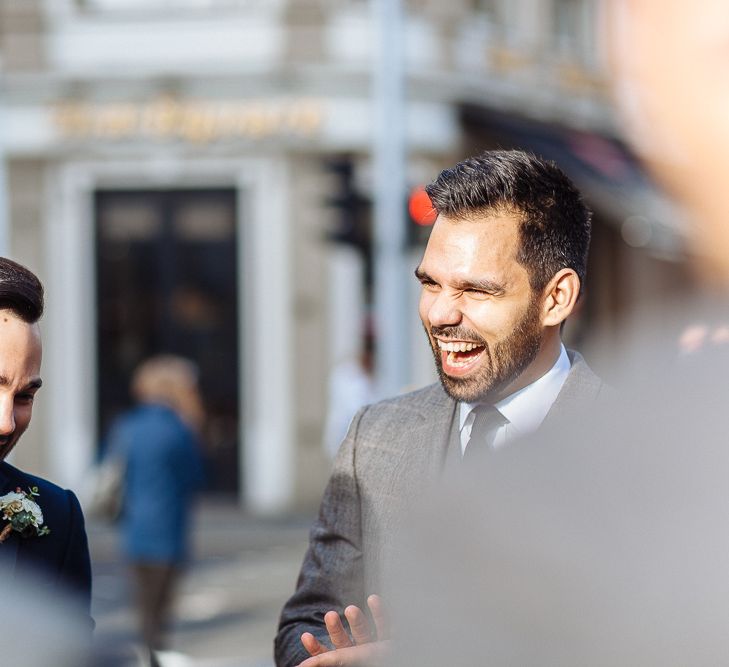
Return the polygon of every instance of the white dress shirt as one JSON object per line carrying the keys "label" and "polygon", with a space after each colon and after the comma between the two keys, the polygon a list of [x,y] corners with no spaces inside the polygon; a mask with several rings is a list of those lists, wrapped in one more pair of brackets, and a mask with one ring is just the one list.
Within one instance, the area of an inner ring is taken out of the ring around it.
{"label": "white dress shirt", "polygon": [[[494,404],[509,422],[498,428],[494,436],[493,447],[498,448],[512,441],[537,430],[545,418],[559,393],[569,373],[571,365],[565,347],[561,345],[558,359],[549,371],[532,383]],[[480,404],[461,402],[459,408],[461,453],[463,454],[469,441],[475,416],[473,410]]]}

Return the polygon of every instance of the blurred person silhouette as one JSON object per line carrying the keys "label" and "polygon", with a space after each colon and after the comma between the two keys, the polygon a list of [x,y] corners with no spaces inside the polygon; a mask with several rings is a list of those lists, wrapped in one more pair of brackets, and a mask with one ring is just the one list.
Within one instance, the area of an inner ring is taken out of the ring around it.
{"label": "blurred person silhouette", "polygon": [[683,208],[690,222],[691,264],[699,280],[682,294],[671,293],[636,322],[617,359],[619,394],[609,406],[586,414],[580,422],[557,424],[540,434],[539,442],[520,442],[471,470],[455,483],[434,492],[418,527],[406,539],[405,556],[392,576],[394,615],[402,639],[393,665],[471,665],[712,666],[726,663],[729,645],[725,619],[729,616],[729,510],[726,388],[729,377],[729,351],[727,329],[729,274],[728,191],[725,182],[729,169],[729,5],[722,0],[665,0],[609,0],[603,3],[603,25],[614,90],[633,145],[652,173]]}
{"label": "blurred person silhouette", "polygon": [[689,7],[678,0],[656,3],[649,0],[616,0],[602,3],[603,35],[616,103],[622,115],[625,131],[633,147],[658,182],[684,209],[690,219],[689,242],[693,251],[693,268],[705,286],[718,287],[724,294],[729,287],[729,226],[726,222],[727,196],[725,182],[729,144],[729,98],[727,44],[729,37],[729,12],[723,0],[700,0]]}
{"label": "blurred person silhouette", "polygon": [[[36,395],[42,384],[41,375],[42,344],[39,323],[44,307],[44,291],[40,280],[28,269],[6,258],[0,258],[0,570],[6,614],[12,616],[22,603],[16,596],[20,594],[32,600],[60,598],[66,613],[84,626],[88,643],[94,624],[90,616],[91,570],[83,514],[75,494],[39,477],[23,472],[5,461],[30,424]],[[26,622],[31,625],[35,619],[27,618]],[[17,638],[10,637],[9,641],[12,645]]]}
{"label": "blurred person silhouette", "polygon": [[324,432],[324,448],[329,458],[334,459],[341,443],[355,414],[364,406],[374,402],[376,395],[373,376],[374,354],[374,340],[372,334],[366,334],[364,342],[364,346],[359,356],[346,358],[335,364],[330,373],[328,388],[328,406]]}
{"label": "blurred person silhouette", "polygon": [[[521,151],[491,151],[445,170],[426,189],[438,214],[416,276],[421,284],[420,314],[440,378],[440,383],[359,410],[338,453],[294,593],[283,609],[274,649],[279,667],[358,664],[372,660],[383,648],[383,603],[375,593],[381,588],[380,572],[393,556],[392,550],[408,507],[417,504],[424,488],[450,468],[470,467],[481,451],[493,451],[565,414],[573,418],[600,396],[604,385],[578,353],[564,349],[560,330],[577,303],[585,275],[591,216],[576,188],[556,165]],[[373,634],[364,610],[368,607],[380,632]]]}
{"label": "blurred person silhouette", "polygon": [[117,419],[110,431],[108,441],[108,456],[122,461],[125,469],[121,521],[124,552],[129,561],[136,588],[140,632],[152,664],[156,664],[154,652],[163,648],[165,625],[169,619],[175,589],[188,553],[189,524],[193,501],[203,482],[203,462],[198,436],[204,416],[197,384],[197,370],[191,361],[171,355],[161,355],[147,359],[136,368],[131,381],[131,392],[138,405]]}

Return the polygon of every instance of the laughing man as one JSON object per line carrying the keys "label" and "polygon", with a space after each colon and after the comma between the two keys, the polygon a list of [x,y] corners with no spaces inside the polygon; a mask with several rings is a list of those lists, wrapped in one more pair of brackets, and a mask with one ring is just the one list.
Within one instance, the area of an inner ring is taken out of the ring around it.
{"label": "laughing man", "polygon": [[584,282],[592,217],[575,187],[556,165],[519,151],[494,151],[462,162],[444,171],[426,189],[438,215],[416,275],[422,286],[419,310],[441,383],[362,409],[355,417],[341,447],[314,526],[296,590],[283,609],[274,648],[278,667],[359,664],[376,655],[379,639],[362,610],[368,602],[376,626],[380,625],[380,602],[377,595],[381,570],[392,556],[391,547],[407,505],[417,502],[418,494],[447,467],[462,465],[470,456],[498,455],[498,449],[537,429],[546,421],[578,412],[597,398],[604,386],[578,353],[565,350],[561,340],[562,325],[575,308]]}
{"label": "laughing man", "polygon": [[[39,322],[43,313],[44,303],[43,287],[38,278],[27,268],[0,256],[0,509],[0,580],[5,588],[8,584],[22,587],[23,593],[33,603],[48,596],[73,603],[82,626],[91,631],[93,622],[90,616],[91,572],[88,546],[82,511],[75,494],[45,480],[17,469],[4,460],[18,443],[30,423],[36,395],[42,384],[40,375],[42,351]],[[17,638],[11,633],[7,636],[11,647],[19,646]],[[12,599],[3,599],[10,608]]]}

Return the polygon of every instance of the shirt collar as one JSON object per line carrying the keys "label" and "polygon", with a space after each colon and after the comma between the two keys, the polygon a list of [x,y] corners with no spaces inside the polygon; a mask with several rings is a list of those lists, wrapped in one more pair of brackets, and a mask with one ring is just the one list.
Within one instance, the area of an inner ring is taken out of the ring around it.
{"label": "shirt collar", "polygon": [[[516,432],[524,434],[531,433],[537,429],[545,418],[558,395],[569,373],[571,365],[565,347],[561,343],[559,357],[550,370],[535,381],[525,387],[501,400],[493,405],[508,419],[510,425]],[[461,402],[459,416],[460,423],[458,428],[462,429],[472,410],[481,404]]]}

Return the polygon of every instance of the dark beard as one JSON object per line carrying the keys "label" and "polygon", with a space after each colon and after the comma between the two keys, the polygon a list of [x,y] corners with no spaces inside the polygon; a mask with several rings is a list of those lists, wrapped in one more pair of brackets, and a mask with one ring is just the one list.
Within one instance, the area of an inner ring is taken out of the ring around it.
{"label": "dark beard", "polygon": [[461,327],[432,327],[430,333],[457,339],[472,341],[484,346],[483,354],[486,362],[477,376],[469,378],[456,378],[449,376],[443,371],[440,350],[429,335],[431,348],[434,355],[436,367],[442,385],[447,394],[456,400],[470,403],[479,402],[491,402],[529,366],[536,357],[541,345],[543,333],[539,321],[539,308],[536,300],[531,300],[525,313],[509,336],[495,344],[492,349],[483,339],[474,332]]}

